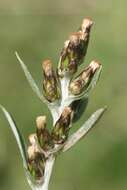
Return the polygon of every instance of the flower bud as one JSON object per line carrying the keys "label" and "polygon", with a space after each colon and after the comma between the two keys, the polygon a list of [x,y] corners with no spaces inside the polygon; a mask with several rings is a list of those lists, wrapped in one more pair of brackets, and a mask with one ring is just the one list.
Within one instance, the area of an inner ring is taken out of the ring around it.
{"label": "flower bud", "polygon": [[56,75],[53,69],[52,63],[51,60],[45,60],[42,65],[44,77],[43,84],[43,88],[45,96],[45,97],[49,102],[53,102],[58,99],[59,99],[60,95],[58,87],[58,83]]}
{"label": "flower bud", "polygon": [[85,33],[89,31],[90,31],[91,28],[93,24],[93,22],[90,18],[87,18],[83,19],[83,21],[81,25],[81,28],[80,28],[83,33]]}
{"label": "flower bud", "polygon": [[47,128],[46,127],[46,116],[39,116],[39,118],[38,116],[36,120],[37,130],[36,130],[38,141],[42,149],[46,151],[51,148],[53,148],[53,144],[50,133],[49,132]]}
{"label": "flower bud", "polygon": [[34,179],[34,180],[39,181],[41,180],[42,181],[44,173],[45,165],[45,159],[43,154],[39,152],[39,151],[36,146],[32,146],[34,145],[28,147],[28,169],[30,173]]}
{"label": "flower bud", "polygon": [[65,107],[60,117],[56,123],[52,131],[52,137],[55,143],[58,144],[64,143],[68,136],[68,131],[69,133],[70,126],[72,119],[73,113],[70,107]]}
{"label": "flower bud", "polygon": [[63,77],[66,73],[73,74],[77,71],[78,65],[80,65],[83,61],[86,54],[89,40],[90,32],[91,27],[93,23],[90,19],[86,18],[87,19],[84,19],[80,28],[78,32],[76,32],[71,35],[70,34],[69,40],[66,41],[63,49],[61,53],[60,59],[58,67],[58,72],[59,76]]}
{"label": "flower bud", "polygon": [[31,145],[35,145],[37,141],[37,136],[34,132],[34,134],[30,134],[28,138]]}
{"label": "flower bud", "polygon": [[44,129],[46,126],[46,116],[38,116],[36,119],[36,124],[38,129]]}
{"label": "flower bud", "polygon": [[96,61],[92,61],[89,66],[85,68],[85,70],[80,73],[79,76],[70,83],[69,88],[72,94],[77,95],[81,93],[82,91],[86,89],[94,76],[94,75],[96,71],[96,70],[100,68],[100,64]]}
{"label": "flower bud", "polygon": [[36,157],[36,155],[35,146],[31,145],[30,147],[29,145],[27,152],[28,152],[28,156],[30,160],[34,160]]}
{"label": "flower bud", "polygon": [[44,167],[43,169],[41,168],[40,167],[40,166],[33,161],[31,162],[30,160],[28,163],[28,169],[34,181],[35,179],[36,183],[42,183],[44,179]]}

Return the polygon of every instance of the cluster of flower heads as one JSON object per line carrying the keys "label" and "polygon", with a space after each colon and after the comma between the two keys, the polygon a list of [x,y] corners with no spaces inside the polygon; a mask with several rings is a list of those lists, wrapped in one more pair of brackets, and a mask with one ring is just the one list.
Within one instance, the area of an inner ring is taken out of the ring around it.
{"label": "cluster of flower heads", "polygon": [[69,128],[70,130],[70,125],[72,118],[73,113],[70,107],[65,107],[59,119],[58,120],[50,133],[46,126],[47,122],[46,121],[46,116],[41,116],[37,117],[36,122],[36,133],[30,135],[29,138],[30,145],[28,148],[28,168],[31,174],[37,182],[42,181],[42,178],[44,174],[45,164],[46,160],[48,157],[48,151],[53,150],[54,147],[55,149],[55,145],[57,145],[61,144],[65,142],[68,136]]}
{"label": "cluster of flower heads", "polygon": [[[90,19],[86,18],[87,19],[84,19],[78,31],[70,35],[69,39],[65,42],[64,47],[61,53],[57,71],[56,73],[53,69],[53,66],[51,60],[45,60],[42,65],[44,76],[43,87],[45,96],[48,101],[53,102],[61,97],[60,92],[59,78],[62,78],[66,76],[72,77],[77,71],[78,67],[81,63],[83,63],[87,50],[89,40],[90,36],[90,31],[93,24],[93,23]],[[73,95],[79,94],[88,86],[95,72],[100,66],[100,64],[96,61],[92,61],[90,65],[83,70],[77,77],[70,82],[69,87],[70,93],[75,94]]]}
{"label": "cluster of flower heads", "polygon": [[[53,103],[57,101],[61,100],[61,85],[60,81],[65,77],[69,77],[70,81],[69,80],[68,91],[69,93],[74,96],[80,95],[85,89],[87,89],[95,73],[101,66],[97,61],[92,61],[79,75],[74,78],[74,75],[77,71],[78,67],[84,60],[87,50],[89,40],[90,36],[90,32],[93,22],[87,18],[83,20],[83,21],[78,31],[70,35],[69,39],[65,42],[64,47],[61,52],[60,58],[57,71],[54,70],[51,60],[46,60],[42,63],[43,75],[43,93],[46,99],[49,103]],[[31,174],[36,181],[42,181],[45,169],[45,164],[48,157],[48,153],[52,150],[58,145],[63,144],[67,140],[71,123],[74,113],[74,107],[68,104],[62,111],[60,116],[54,125],[50,133],[46,126],[46,116],[41,116],[37,117],[36,122],[36,133],[29,136],[30,145],[28,148],[28,168]]]}

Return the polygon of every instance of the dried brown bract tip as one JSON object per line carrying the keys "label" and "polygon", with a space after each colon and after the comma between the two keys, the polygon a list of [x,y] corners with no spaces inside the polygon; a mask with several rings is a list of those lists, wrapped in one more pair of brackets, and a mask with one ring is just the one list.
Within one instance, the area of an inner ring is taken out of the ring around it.
{"label": "dried brown bract tip", "polygon": [[95,60],[91,62],[89,66],[91,67],[93,73],[102,65],[97,61]]}
{"label": "dried brown bract tip", "polygon": [[64,48],[66,49],[68,46],[70,41],[68,40],[67,39],[64,43]]}
{"label": "dried brown bract tip", "polygon": [[84,33],[89,31],[93,24],[93,22],[90,18],[86,18],[84,19],[83,20],[83,21],[81,25],[81,31],[84,32]]}
{"label": "dried brown bract tip", "polygon": [[34,134],[30,134],[28,138],[31,145],[35,145],[37,141],[37,136],[35,132]]}
{"label": "dried brown bract tip", "polygon": [[36,157],[38,153],[37,147],[36,147],[32,145],[28,147],[27,152],[28,152],[28,156],[29,160],[34,160]]}
{"label": "dried brown bract tip", "polygon": [[53,68],[52,67],[52,63],[50,59],[46,59],[48,60],[43,61],[42,65],[43,71],[46,76],[52,76]]}
{"label": "dried brown bract tip", "polygon": [[46,116],[38,116],[36,119],[36,124],[38,129],[44,129],[46,127],[46,123],[47,121]]}
{"label": "dried brown bract tip", "polygon": [[76,33],[72,33],[69,37],[69,41],[71,45],[72,44],[75,46],[79,45],[81,37],[81,33],[79,32],[74,32]]}

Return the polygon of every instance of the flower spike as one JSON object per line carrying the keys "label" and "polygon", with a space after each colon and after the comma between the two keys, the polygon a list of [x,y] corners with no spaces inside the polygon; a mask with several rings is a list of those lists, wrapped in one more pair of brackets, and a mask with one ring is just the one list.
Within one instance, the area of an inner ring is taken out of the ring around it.
{"label": "flower spike", "polygon": [[77,71],[79,66],[83,63],[87,52],[90,35],[91,28],[93,24],[92,20],[88,18],[85,18],[82,23],[80,27],[76,32],[72,33],[69,37],[65,42],[61,53],[57,71],[53,67],[52,61],[48,59],[42,62],[43,78],[43,95],[41,92],[28,69],[19,56],[16,51],[16,56],[20,64],[31,87],[36,94],[49,109],[53,122],[52,127],[48,125],[47,118],[45,115],[41,115],[36,118],[36,127],[34,133],[30,134],[28,138],[29,142],[27,148],[22,136],[15,123],[11,116],[3,106],[0,107],[4,114],[13,132],[17,142],[23,161],[23,165],[25,169],[27,179],[30,186],[32,190],[48,190],[49,183],[53,167],[55,160],[59,153],[65,152],[75,145],[79,141],[87,134],[102,116],[106,109],[102,108],[96,111],[76,132],[71,135],[70,134],[71,127],[73,127],[73,123],[79,122],[82,115],[83,115],[87,107],[89,98],[89,92],[96,84],[99,78],[102,68],[101,64],[97,61],[92,61],[80,74],[75,77],[74,75]]}

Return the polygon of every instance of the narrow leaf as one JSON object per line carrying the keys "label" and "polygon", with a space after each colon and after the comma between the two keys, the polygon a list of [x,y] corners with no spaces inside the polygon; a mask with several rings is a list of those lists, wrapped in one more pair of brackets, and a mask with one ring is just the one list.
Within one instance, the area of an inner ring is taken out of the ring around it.
{"label": "narrow leaf", "polygon": [[25,169],[27,169],[27,159],[26,148],[24,140],[20,132],[16,126],[14,119],[12,117],[2,105],[0,105],[0,107],[2,110],[9,124],[14,135],[18,145],[23,161],[23,166],[24,164]]}
{"label": "narrow leaf", "polygon": [[17,52],[15,52],[15,54],[20,64],[21,68],[22,68],[27,79],[32,89],[36,94],[39,98],[40,99],[44,102],[46,102],[45,98],[44,98],[42,93],[40,91],[35,81],[32,76],[27,67],[24,63],[19,56]]}
{"label": "narrow leaf", "polygon": [[73,146],[87,134],[88,132],[96,123],[101,117],[105,111],[106,109],[107,108],[102,108],[98,110],[93,114],[92,115],[85,123],[82,127],[69,137],[69,138],[66,142],[63,148],[63,152],[67,151],[68,150]]}

